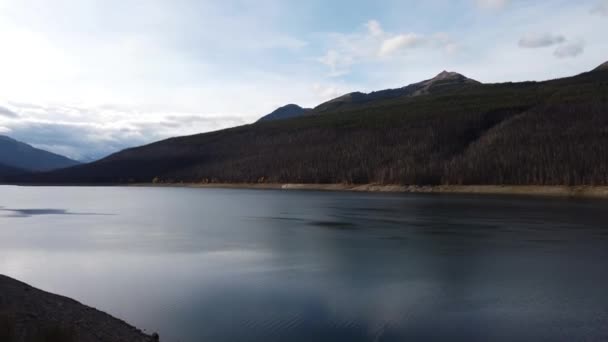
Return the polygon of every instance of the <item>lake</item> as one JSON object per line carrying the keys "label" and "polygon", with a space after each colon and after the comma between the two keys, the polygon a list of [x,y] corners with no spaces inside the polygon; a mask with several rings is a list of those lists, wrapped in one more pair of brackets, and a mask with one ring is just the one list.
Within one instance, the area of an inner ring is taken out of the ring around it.
{"label": "lake", "polygon": [[429,341],[608,341],[608,201],[449,195],[415,195],[256,190],[117,187],[4,187],[0,188],[0,272],[51,292],[63,294],[109,313],[149,332],[158,331],[163,341]]}

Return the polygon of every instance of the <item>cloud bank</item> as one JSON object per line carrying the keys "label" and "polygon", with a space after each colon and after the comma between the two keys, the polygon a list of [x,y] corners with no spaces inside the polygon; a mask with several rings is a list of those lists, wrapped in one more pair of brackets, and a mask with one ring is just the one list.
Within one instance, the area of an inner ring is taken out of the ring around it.
{"label": "cloud bank", "polygon": [[604,16],[608,16],[608,0],[603,0],[598,3],[592,8],[591,13],[594,14]]}
{"label": "cloud bank", "polygon": [[561,58],[569,58],[576,57],[580,55],[584,52],[585,45],[583,41],[578,41],[576,42],[570,42],[566,44],[559,46],[554,52],[554,56]]}
{"label": "cloud bank", "polygon": [[245,124],[245,120],[241,116],[225,115],[199,115],[188,113],[155,113],[154,118],[125,109],[117,108],[85,108],[70,106],[44,106],[14,103],[12,107],[19,108],[20,115],[17,121],[13,117],[0,120],[0,125],[4,134],[46,150],[61,154],[77,160],[88,161],[97,159],[126,148],[146,144],[154,141],[185,134],[191,134]]}
{"label": "cloud bank", "polygon": [[1,106],[0,107],[0,116],[3,116],[9,118],[18,118],[19,116],[18,114],[12,111],[5,107]]}
{"label": "cloud bank", "polygon": [[553,55],[556,57],[561,59],[566,58],[571,58],[579,56],[584,53],[585,45],[584,40],[569,41],[564,35],[545,33],[543,34],[528,34],[519,40],[518,46],[522,48],[535,49],[556,46]]}

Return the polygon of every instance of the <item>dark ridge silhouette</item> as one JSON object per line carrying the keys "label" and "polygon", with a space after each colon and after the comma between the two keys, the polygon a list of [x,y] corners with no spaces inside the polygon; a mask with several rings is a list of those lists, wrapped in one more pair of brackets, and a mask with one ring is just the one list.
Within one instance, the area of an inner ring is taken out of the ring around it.
{"label": "dark ridge silhouette", "polygon": [[461,89],[463,86],[480,84],[480,82],[470,79],[458,73],[443,71],[434,78],[400,88],[377,91],[367,94],[359,92],[350,93],[324,103],[314,108],[313,113],[321,113],[330,111],[350,109],[361,104],[407,96],[417,96],[430,94],[453,89]]}
{"label": "dark ridge silhouette", "polygon": [[442,73],[437,78],[400,89],[400,95],[381,93],[352,95],[350,100],[330,110],[320,111],[319,107],[310,115],[283,120],[262,122],[209,133],[169,139],[141,147],[126,150],[94,163],[48,173],[13,178],[13,182],[85,183],[176,182],[213,183],[335,183],[364,184],[368,183],[426,185],[451,184],[560,185],[608,185],[608,70],[601,68],[572,77],[541,82],[482,84],[454,73]]}
{"label": "dark ridge silhouette", "polygon": [[305,115],[308,112],[312,110],[310,109],[301,107],[294,104],[290,104],[285,106],[281,107],[269,114],[265,116],[258,120],[259,122],[288,119]]}
{"label": "dark ridge silhouette", "polygon": [[10,167],[27,171],[47,171],[69,167],[79,164],[78,162],[56,154],[39,149],[5,136],[0,136],[0,164]]}
{"label": "dark ridge silhouette", "polygon": [[608,70],[608,62],[606,62],[604,63],[595,69],[593,70],[596,71]]}

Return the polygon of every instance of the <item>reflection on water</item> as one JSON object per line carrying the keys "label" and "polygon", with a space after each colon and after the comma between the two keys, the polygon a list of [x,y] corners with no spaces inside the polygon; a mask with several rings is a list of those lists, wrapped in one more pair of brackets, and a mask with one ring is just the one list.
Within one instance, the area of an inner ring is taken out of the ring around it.
{"label": "reflection on water", "polygon": [[[144,329],[159,331],[164,341],[411,341],[441,340],[458,341],[605,341],[608,337],[608,202],[459,196],[441,196],[227,190],[132,188],[28,188],[0,187],[0,198],[11,208],[67,208],[55,212],[7,210],[8,215],[17,214],[23,219],[16,220],[0,214],[0,271],[51,291],[67,295],[110,312]],[[113,213],[94,216],[79,213]]]}
{"label": "reflection on water", "polygon": [[345,221],[312,221],[308,224],[315,226],[327,228],[332,229],[353,229],[356,227],[354,223],[349,222]]}
{"label": "reflection on water", "polygon": [[64,209],[5,209],[4,207],[0,207],[0,213],[3,212],[8,214],[6,215],[0,215],[7,217],[29,217],[39,215],[81,215],[94,216],[107,215],[109,214],[91,213],[74,213]]}

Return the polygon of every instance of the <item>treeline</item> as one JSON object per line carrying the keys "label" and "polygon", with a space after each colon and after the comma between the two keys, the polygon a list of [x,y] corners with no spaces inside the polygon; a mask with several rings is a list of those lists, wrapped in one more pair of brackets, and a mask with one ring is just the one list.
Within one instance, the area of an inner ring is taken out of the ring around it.
{"label": "treeline", "polygon": [[608,185],[608,72],[599,71],[561,80],[538,83],[521,83],[469,86],[439,94],[381,101],[340,112],[273,122],[264,122],[216,132],[172,139],[119,153],[99,162],[52,173],[41,174],[22,180],[40,182],[123,183],[128,182],[263,183],[371,183],[432,185],[437,184]]}

